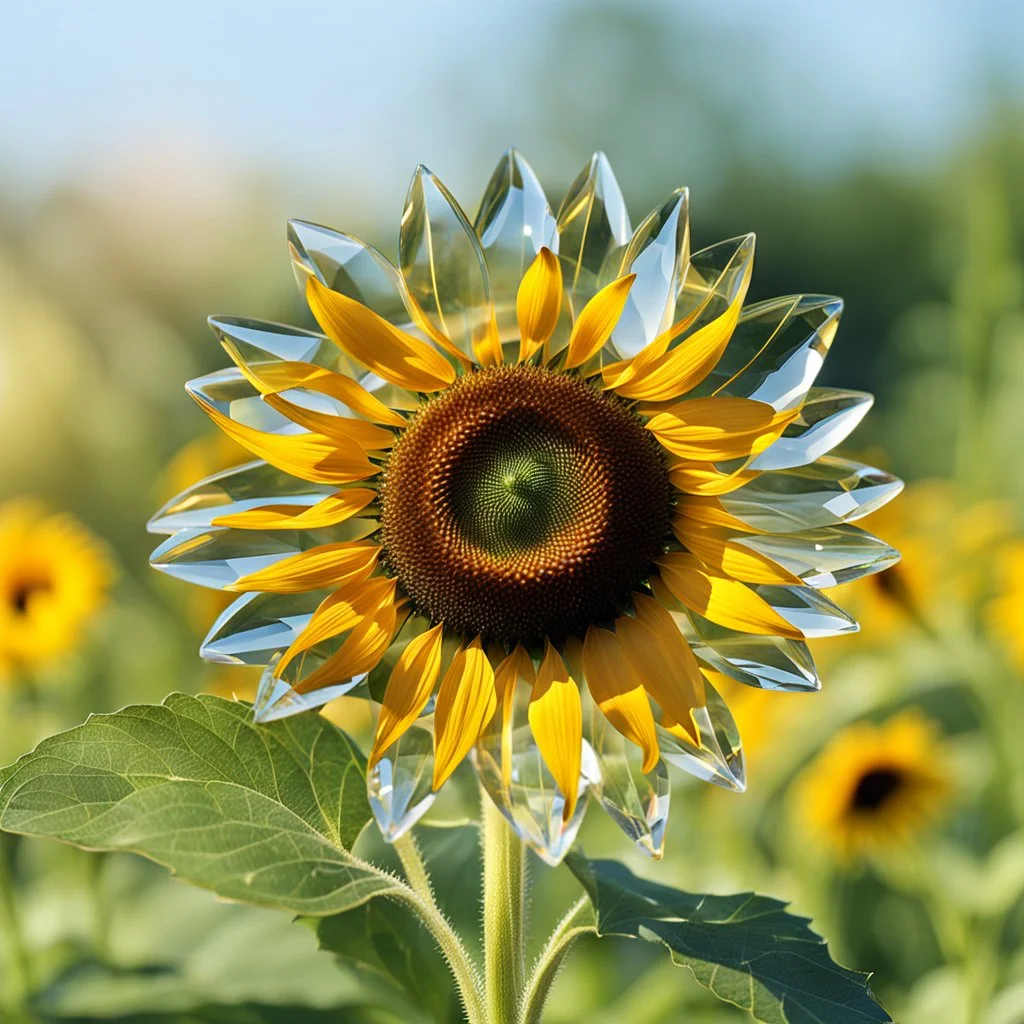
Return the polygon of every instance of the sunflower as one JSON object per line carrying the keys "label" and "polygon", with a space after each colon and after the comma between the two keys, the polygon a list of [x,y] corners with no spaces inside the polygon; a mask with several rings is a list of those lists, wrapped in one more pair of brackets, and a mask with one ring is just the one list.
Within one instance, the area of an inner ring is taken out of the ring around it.
{"label": "sunflower", "polygon": [[809,768],[796,791],[798,809],[810,832],[843,862],[874,854],[884,854],[909,843],[937,818],[948,801],[951,791],[950,777],[934,756],[940,739],[936,726],[918,711],[906,711],[881,724],[857,723],[835,736]]}
{"label": "sunflower", "polygon": [[22,498],[0,506],[0,678],[24,676],[73,649],[80,640],[85,625],[105,601],[113,575],[112,564],[101,544],[75,519],[66,514],[48,514],[41,504]]}
{"label": "sunflower", "polygon": [[253,711],[261,723],[316,707],[343,693],[360,693],[381,706],[368,762],[369,799],[383,834],[394,840],[421,816],[460,762],[471,752],[483,787],[523,839],[551,863],[573,842],[590,792],[640,846],[660,856],[669,801],[668,764],[734,790],[745,786],[742,753],[734,720],[700,666],[764,689],[814,690],[820,685],[805,639],[857,628],[820,588],[888,566],[897,556],[887,544],[849,524],[897,494],[901,482],[868,466],[826,455],[861,419],[872,400],[863,393],[811,386],[833,339],[842,307],[838,298],[798,295],[744,306],[755,246],[750,234],[690,253],[687,191],[680,188],[633,230],[608,161],[595,154],[553,215],[535,174],[512,150],[499,161],[473,223],[430,170],[416,170],[401,219],[398,266],[350,234],[292,221],[288,244],[299,283],[320,332],[225,316],[210,322],[235,366],[189,383],[188,391],[214,422],[257,460],[200,482],[164,507],[150,523],[153,532],[172,534],[154,552],[152,564],[171,575],[241,595],[212,626],[200,653],[210,660],[266,665]]}
{"label": "sunflower", "polygon": [[999,567],[998,594],[989,603],[986,609],[987,624],[992,633],[1001,641],[1013,663],[1020,672],[1024,674],[1024,629],[1020,628],[1024,620],[1024,541],[1016,540],[1002,546],[997,559]]}

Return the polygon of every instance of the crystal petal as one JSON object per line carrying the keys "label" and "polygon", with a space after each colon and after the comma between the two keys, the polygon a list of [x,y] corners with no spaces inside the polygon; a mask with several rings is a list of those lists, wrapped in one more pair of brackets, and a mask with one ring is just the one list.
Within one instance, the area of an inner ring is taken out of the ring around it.
{"label": "crystal petal", "polygon": [[786,429],[783,435],[750,463],[749,468],[766,471],[797,467],[808,464],[827,454],[849,436],[872,406],[874,397],[864,392],[827,388],[810,388],[798,416]]}
{"label": "crystal petal", "polygon": [[627,244],[631,235],[630,223],[624,199],[606,156],[598,151],[572,183],[557,213],[560,256],[563,262],[565,287],[576,314],[598,289],[600,272],[608,257]]}
{"label": "crystal petal", "polygon": [[241,596],[222,612],[210,629],[200,649],[200,656],[210,662],[241,665],[264,665],[269,663],[275,654],[288,648],[308,623],[317,607],[328,595],[329,591],[319,590],[295,594],[248,593]]}
{"label": "crystal petal", "polygon": [[818,588],[834,586],[885,570],[899,561],[899,552],[880,539],[854,526],[841,525],[788,534],[737,534],[731,539],[770,558],[801,578],[807,586]]}
{"label": "crystal petal", "polygon": [[304,432],[296,424],[264,402],[259,394],[238,368],[232,366],[186,382],[186,392],[200,398],[223,415],[238,423],[266,433],[295,434]]}
{"label": "crystal petal", "polygon": [[637,229],[624,253],[617,276],[636,275],[621,316],[612,335],[613,358],[631,358],[671,325],[675,309],[677,293],[686,267],[689,251],[688,191],[679,188],[667,202],[652,212]]}
{"label": "crystal petal", "polygon": [[807,643],[780,637],[743,634],[719,625],[686,608],[665,587],[656,587],[656,596],[667,609],[697,658],[709,668],[747,685],[761,689],[785,691],[817,691],[822,686]]}
{"label": "crystal petal", "polygon": [[883,471],[854,461],[826,455],[809,466],[762,473],[739,489],[720,498],[721,505],[732,515],[755,528],[769,532],[795,532],[855,521],[875,511],[896,496],[903,489],[902,481]]}
{"label": "crystal petal", "polygon": [[726,351],[705,385],[724,395],[749,398],[769,404],[781,411],[798,406],[815,380],[834,339],[843,307],[842,300],[828,296],[790,296],[757,303],[744,309]]}
{"label": "crystal petal", "polygon": [[485,191],[474,225],[486,258],[499,332],[503,341],[519,337],[515,302],[524,273],[543,246],[557,253],[559,242],[556,222],[539,181],[521,154],[513,148],[507,151],[500,160]]}
{"label": "crystal petal", "polygon": [[409,293],[435,330],[449,339],[460,352],[471,360],[476,360],[475,344],[486,338],[494,314],[487,268],[478,238],[458,203],[437,177],[421,165],[414,174],[407,196],[401,224],[399,246],[401,271]]}
{"label": "crystal petal", "polygon": [[513,684],[515,688],[509,713],[503,718],[501,706],[481,735],[473,755],[478,776],[485,790],[519,836],[542,860],[553,866],[559,864],[574,842],[585,813],[587,787],[599,779],[598,770],[592,747],[584,740],[578,798],[573,816],[565,821],[566,800],[544,762],[529,725],[528,712],[531,686],[520,678]]}
{"label": "crystal petal", "polygon": [[213,519],[259,507],[274,505],[312,505],[342,488],[335,485],[310,483],[291,476],[262,461],[254,461],[221,472],[201,480],[171,500],[156,513],[147,525],[151,533],[169,534],[182,529],[210,529]]}
{"label": "crystal petal", "polygon": [[276,656],[265,668],[261,677],[253,706],[254,720],[261,724],[285,718],[320,707],[336,698],[350,693],[363,680],[362,676],[305,693],[298,693],[288,680],[275,676],[275,668],[280,656]]}
{"label": "crystal petal", "polygon": [[321,334],[265,321],[219,316],[209,318],[210,326],[231,358],[240,365],[257,366],[277,362],[303,362],[350,377],[386,405],[394,409],[415,410],[420,403],[417,396],[378,377],[347,356],[340,347]]}
{"label": "crystal petal", "polygon": [[415,825],[431,806],[436,796],[432,788],[434,757],[432,726],[432,715],[413,725],[384,752],[377,763],[367,774],[367,793],[373,814],[384,839],[393,842]]}
{"label": "crystal petal", "polygon": [[398,270],[375,248],[348,234],[302,220],[291,220],[288,224],[288,242],[297,281],[304,295],[307,275],[314,274],[322,284],[355,300],[395,325],[404,328],[411,323]]}
{"label": "crystal petal", "polygon": [[746,787],[745,764],[739,732],[734,719],[725,702],[709,682],[706,684],[707,706],[693,710],[693,717],[700,739],[699,747],[681,730],[669,731],[658,725],[657,732],[663,760],[703,780],[736,792],[743,792]]}
{"label": "crystal petal", "polygon": [[785,619],[802,632],[806,638],[812,639],[858,632],[859,624],[837,605],[819,591],[808,587],[764,585],[752,585],[751,588]]}
{"label": "crystal petal", "polygon": [[159,571],[191,583],[215,589],[223,589],[243,577],[274,564],[283,559],[323,544],[346,542],[364,538],[378,530],[377,520],[352,518],[334,527],[316,530],[280,530],[268,531],[222,528],[181,530],[162,542],[150,556],[150,564]]}
{"label": "crystal petal", "polygon": [[604,809],[623,832],[644,852],[658,860],[663,855],[670,800],[670,783],[664,761],[659,760],[650,772],[643,773],[642,751],[615,729],[591,698],[585,700],[584,724],[599,770],[599,780],[592,785],[592,791]]}

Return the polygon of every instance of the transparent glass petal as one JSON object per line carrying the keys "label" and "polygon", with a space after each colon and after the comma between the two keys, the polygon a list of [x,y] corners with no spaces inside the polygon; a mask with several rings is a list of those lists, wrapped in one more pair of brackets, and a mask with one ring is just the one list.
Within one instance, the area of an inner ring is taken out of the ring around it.
{"label": "transparent glass petal", "polygon": [[397,269],[375,248],[348,234],[301,220],[291,220],[288,224],[288,242],[297,281],[304,292],[308,274],[314,274],[322,284],[360,303],[395,325],[404,327],[412,321],[405,303],[400,275]]}
{"label": "transparent glass petal", "polygon": [[185,386],[188,393],[199,397],[225,416],[236,422],[267,433],[292,434],[303,433],[302,429],[267,404],[238,368],[231,367],[188,381]]}
{"label": "transparent glass petal", "polygon": [[519,287],[524,273],[542,247],[558,252],[559,241],[556,222],[539,181],[521,154],[513,148],[504,154],[490,179],[474,223],[486,260],[500,336],[504,340],[518,336],[516,301]]}
{"label": "transparent glass petal", "polygon": [[753,399],[767,403],[781,411],[798,406],[815,380],[834,339],[843,307],[842,300],[828,296],[789,296],[757,303],[745,308],[722,358],[705,385],[710,385],[719,394]]}
{"label": "transparent glass petal", "polygon": [[606,156],[599,152],[594,155],[569,188],[556,216],[559,238],[559,250],[563,265],[565,287],[576,314],[598,289],[601,269],[609,256],[628,243],[631,236],[630,222],[624,199]]}
{"label": "transparent glass petal", "polygon": [[788,534],[736,534],[732,540],[764,555],[801,578],[807,586],[818,588],[834,586],[885,570],[900,560],[899,552],[880,539],[854,526],[842,525]]}
{"label": "transparent glass petal", "polygon": [[479,240],[458,203],[437,177],[421,165],[414,174],[407,196],[401,223],[399,246],[401,271],[409,293],[437,331],[443,334],[467,357],[475,359],[474,344],[485,336],[493,317],[493,309],[487,268]]}
{"label": "transparent glass petal", "polygon": [[[672,323],[687,321],[687,329],[673,339],[668,348],[669,352],[690,337],[693,333],[723,314],[734,301],[745,292],[751,276],[755,249],[755,235],[749,234],[720,242],[691,254],[682,274],[674,311],[671,318]],[[704,392],[704,384],[693,390],[695,396]]]}
{"label": "transparent glass petal", "polygon": [[418,719],[398,740],[385,750],[379,761],[367,774],[367,793],[373,814],[384,839],[393,842],[415,825],[431,806],[436,795],[432,789],[434,763],[433,722],[432,717]]}
{"label": "transparent glass petal", "polygon": [[903,481],[883,471],[854,461],[826,455],[811,465],[761,474],[739,489],[718,499],[726,511],[753,527],[769,532],[795,532],[856,521],[883,506],[902,490]]}
{"label": "transparent glass petal", "polygon": [[214,518],[259,507],[280,504],[312,506],[328,495],[343,489],[338,485],[310,483],[291,476],[262,461],[254,461],[218,473],[199,481],[164,505],[147,524],[151,533],[169,534],[182,529],[209,529]]}
{"label": "transparent glass petal", "polygon": [[820,689],[821,683],[810,651],[806,643],[781,637],[743,634],[719,625],[686,608],[666,588],[658,587],[657,594],[659,601],[666,607],[697,658],[709,668],[747,685],[761,689],[784,691],[815,691]]}
{"label": "transparent glass petal", "polygon": [[621,316],[612,335],[613,358],[631,358],[672,324],[677,295],[689,254],[688,191],[679,188],[669,200],[650,214],[637,229],[623,255],[617,276],[631,273],[636,275]]}
{"label": "transparent glass petal", "polygon": [[376,520],[351,518],[333,527],[315,530],[280,530],[266,531],[224,528],[182,530],[169,537],[154,550],[149,559],[152,567],[173,577],[214,589],[222,589],[243,577],[298,553],[325,544],[359,540],[375,532],[379,525]]}
{"label": "transparent glass petal", "polygon": [[699,747],[687,736],[668,731],[659,725],[656,729],[662,755],[662,760],[703,780],[736,792],[743,792],[746,787],[745,764],[739,732],[731,712],[725,702],[710,683],[706,681],[707,706],[693,710],[693,717],[700,739]]}
{"label": "transparent glass petal", "polygon": [[644,852],[656,859],[662,858],[670,803],[670,782],[664,761],[660,759],[650,773],[643,773],[643,752],[614,728],[591,698],[585,700],[584,714],[585,729],[599,769],[599,780],[592,785],[592,791],[604,809],[623,832]]}
{"label": "transparent glass petal", "polygon": [[248,593],[242,595],[223,611],[211,627],[200,649],[201,658],[210,662],[240,665],[264,665],[269,663],[275,654],[288,648],[308,623],[317,607],[329,595],[326,589],[296,594]]}
{"label": "transparent glass petal", "polygon": [[807,639],[814,639],[851,633],[859,631],[859,624],[837,605],[819,591],[808,587],[764,585],[750,585],[752,589],[785,619],[802,632]]}
{"label": "transparent glass petal", "polygon": [[809,464],[828,453],[845,440],[861,421],[874,402],[869,393],[829,388],[810,388],[798,416],[786,429],[782,436],[751,462],[749,468],[766,471],[797,467]]}
{"label": "transparent glass petal", "polygon": [[[284,362],[303,362],[350,377],[390,408],[410,411],[419,407],[419,400],[417,396],[380,378],[346,355],[341,348],[323,335],[293,327],[262,321],[241,318],[211,317],[209,323],[226,351],[237,364],[249,367]],[[404,329],[413,330],[408,324]]]}
{"label": "transparent glass petal", "polygon": [[584,740],[578,799],[573,815],[565,821],[566,800],[544,762],[528,722],[530,685],[520,679],[516,684],[508,726],[503,730],[502,711],[500,707],[479,740],[473,755],[478,776],[485,790],[519,836],[542,860],[553,866],[559,864],[574,842],[585,813],[588,787],[600,778],[592,747]]}
{"label": "transparent glass petal", "polygon": [[253,707],[254,720],[261,724],[285,718],[318,708],[336,698],[350,693],[365,678],[361,676],[353,680],[347,680],[306,693],[298,693],[287,679],[278,677],[273,673],[280,656],[276,656],[265,668],[261,677]]}

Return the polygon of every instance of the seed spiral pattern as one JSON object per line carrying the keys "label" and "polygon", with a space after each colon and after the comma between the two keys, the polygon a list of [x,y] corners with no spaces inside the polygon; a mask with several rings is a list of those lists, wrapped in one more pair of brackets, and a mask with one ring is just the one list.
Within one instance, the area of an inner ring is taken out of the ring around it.
{"label": "seed spiral pattern", "polygon": [[488,368],[468,375],[419,410],[392,451],[382,490],[381,514],[384,561],[419,610],[454,632],[507,643],[583,633],[590,623],[609,618],[648,573],[652,560],[662,551],[669,528],[671,493],[666,469],[656,441],[627,406],[580,380],[536,367]]}

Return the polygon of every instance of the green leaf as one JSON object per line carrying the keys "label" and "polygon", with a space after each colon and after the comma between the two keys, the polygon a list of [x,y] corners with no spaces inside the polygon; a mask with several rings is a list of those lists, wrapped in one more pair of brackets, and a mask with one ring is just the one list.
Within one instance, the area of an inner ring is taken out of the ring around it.
{"label": "green leaf", "polygon": [[0,829],[55,838],[90,849],[131,851],[147,856],[194,883],[228,898],[315,916],[341,912],[396,889],[396,880],[347,852],[370,817],[364,782],[364,760],[349,738],[319,715],[303,715],[268,725],[254,726],[248,706],[209,695],[172,694],[160,705],[133,705],[113,714],[92,716],[83,725],[49,738],[0,774]]}
{"label": "green leaf", "polygon": [[892,1019],[873,998],[867,987],[867,976],[841,967],[830,958],[825,942],[808,927],[808,920],[788,913],[781,901],[749,893],[727,896],[690,894],[635,877],[628,869],[614,861],[592,861],[574,852],[565,861],[586,889],[595,908],[599,935],[620,935],[664,943],[675,963],[689,967],[699,982],[723,1000],[747,1010],[762,1024],[891,1024]]}

